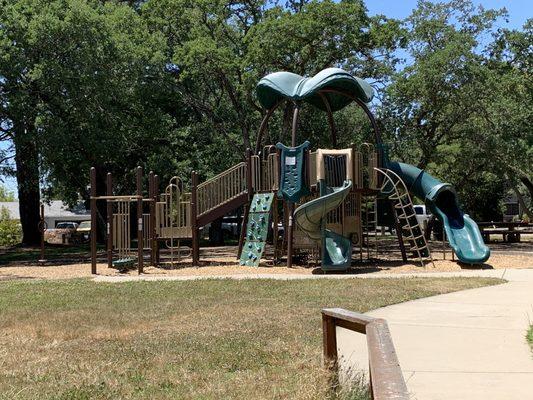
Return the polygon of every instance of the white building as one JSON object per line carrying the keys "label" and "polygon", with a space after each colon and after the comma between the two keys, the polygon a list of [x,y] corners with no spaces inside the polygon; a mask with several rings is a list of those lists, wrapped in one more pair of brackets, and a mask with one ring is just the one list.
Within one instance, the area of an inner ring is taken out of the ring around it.
{"label": "white building", "polygon": [[[49,203],[44,203],[45,222],[49,228],[54,228],[60,222],[73,222],[90,221],[90,211],[85,209],[83,202],[78,203],[77,207],[70,208],[64,203],[58,200],[54,200]],[[0,202],[0,208],[5,207],[8,211],[11,219],[20,220],[19,208],[19,204],[18,200],[13,202]]]}

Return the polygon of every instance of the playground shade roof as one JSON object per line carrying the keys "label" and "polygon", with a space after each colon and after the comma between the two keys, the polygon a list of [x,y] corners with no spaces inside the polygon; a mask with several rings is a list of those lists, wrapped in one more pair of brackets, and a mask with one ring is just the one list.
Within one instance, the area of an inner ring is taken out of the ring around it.
{"label": "playground shade roof", "polygon": [[[269,109],[284,98],[299,101],[305,101],[313,105],[322,110],[328,110],[324,102],[319,93],[323,91],[322,93],[327,99],[333,112],[341,109],[353,101],[349,96],[354,97],[366,103],[370,102],[373,97],[373,89],[367,82],[362,79],[353,76],[344,70],[337,68],[328,68],[321,71],[314,76],[308,78],[289,72],[278,72],[272,73],[262,78],[259,82],[256,88],[258,99],[260,103],[265,109]],[[328,89],[341,92],[348,96],[339,93],[326,92]]]}

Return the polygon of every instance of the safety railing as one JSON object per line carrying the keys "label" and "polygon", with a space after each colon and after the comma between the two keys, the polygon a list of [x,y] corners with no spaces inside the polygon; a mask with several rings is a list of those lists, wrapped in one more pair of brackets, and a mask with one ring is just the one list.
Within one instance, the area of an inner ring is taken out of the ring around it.
{"label": "safety railing", "polygon": [[260,156],[256,155],[251,156],[252,175],[252,185],[255,192],[268,192],[277,190],[279,187],[279,157],[277,153],[271,153],[266,156],[266,159],[262,160]]}
{"label": "safety railing", "polygon": [[338,366],[338,361],[336,331],[336,327],[341,327],[353,331],[366,334],[369,365],[370,388],[371,398],[375,400],[409,400],[409,395],[394,347],[388,326],[385,320],[371,317],[339,308],[322,309],[323,342],[324,363],[336,373]]}
{"label": "safety railing", "polygon": [[354,169],[353,180],[354,178],[353,184],[354,188],[362,188],[363,186],[362,154],[360,151],[355,151],[354,149],[353,154],[353,159]]}
{"label": "safety railing", "polygon": [[200,216],[247,192],[246,163],[242,162],[202,183],[197,186],[197,216]]}
{"label": "safety railing", "polygon": [[151,215],[148,213],[143,213],[142,216],[142,225],[143,245],[143,249],[146,250],[150,250],[152,241],[151,240]]}
{"label": "safety railing", "polygon": [[380,189],[380,183],[378,178],[378,174],[376,170],[378,166],[378,155],[375,149],[373,144],[367,143],[363,143],[360,148],[361,150],[361,168],[363,183],[363,187],[364,187],[376,190]]}
{"label": "safety railing", "polygon": [[183,186],[179,178],[175,177],[171,179],[164,193],[160,197],[160,201],[156,202],[155,213],[156,234],[161,238],[183,238],[190,237],[192,233],[191,228],[191,193],[182,193],[181,189]]}
{"label": "safety railing", "polygon": [[309,165],[310,163],[309,170],[309,181],[310,186],[313,186],[317,184],[317,153],[315,152],[310,152],[309,155]]}

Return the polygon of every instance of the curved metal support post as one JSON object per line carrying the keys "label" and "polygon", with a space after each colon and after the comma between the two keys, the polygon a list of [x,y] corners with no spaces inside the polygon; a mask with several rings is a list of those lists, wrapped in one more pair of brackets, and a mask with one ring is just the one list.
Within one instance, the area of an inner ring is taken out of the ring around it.
{"label": "curved metal support post", "polygon": [[337,135],[336,128],[334,120],[333,115],[329,101],[323,92],[320,91],[318,92],[326,108],[328,119],[328,123],[330,127],[331,134],[332,144],[335,148],[337,145]]}
{"label": "curved metal support post", "polygon": [[291,146],[294,147],[296,146],[296,134],[298,123],[299,117],[300,105],[297,103],[294,104],[293,119],[292,123],[291,140]]}
{"label": "curved metal support post", "polygon": [[258,133],[254,154],[258,154],[261,148],[261,145],[264,133],[268,125],[268,122],[273,114],[273,113],[281,104],[284,100],[285,99],[282,99],[267,111],[267,112],[263,118]]}
{"label": "curved metal support post", "polygon": [[374,136],[377,147],[381,147],[382,141],[380,131],[376,121],[372,113],[364,102],[352,95],[333,89],[323,89],[322,92],[325,93],[333,93],[342,95],[349,98],[358,104],[363,110],[369,119],[373,128],[374,132]]}

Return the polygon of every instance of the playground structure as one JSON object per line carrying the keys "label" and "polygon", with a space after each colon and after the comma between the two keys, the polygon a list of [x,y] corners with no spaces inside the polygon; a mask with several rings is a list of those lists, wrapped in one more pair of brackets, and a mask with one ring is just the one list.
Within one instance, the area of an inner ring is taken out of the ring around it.
{"label": "playground structure", "polygon": [[[111,175],[107,175],[107,195],[96,196],[96,171],[91,169],[91,239],[92,273],[96,273],[96,236],[97,226],[96,201],[107,201],[107,250],[108,266],[122,269],[137,265],[139,273],[143,272],[144,251],[149,249],[151,265],[161,265],[160,247],[167,247],[170,252],[170,266],[182,260],[182,241],[191,242],[192,266],[200,266],[200,229],[234,210],[242,209],[243,216],[237,255],[241,266],[257,266],[265,253],[268,237],[272,238],[272,262],[277,263],[284,257],[289,268],[297,254],[320,254],[322,270],[345,270],[351,266],[354,254],[361,260],[375,258],[378,254],[378,227],[388,225],[394,227],[403,261],[412,253],[424,265],[432,260],[431,253],[415,215],[411,194],[421,199],[443,223],[450,245],[461,262],[483,263],[490,254],[474,221],[460,210],[453,186],[441,182],[414,166],[390,161],[375,120],[366,104],[372,100],[373,90],[369,84],[337,68],[329,68],[308,79],[288,72],[273,73],[261,79],[257,87],[258,100],[266,111],[258,133],[255,153],[247,149],[245,160],[199,184],[197,172],[192,173],[188,192],[180,177],[173,177],[159,194],[159,177],[150,172],[148,197],[143,198],[142,169],[137,169],[137,189],[135,195],[114,196]],[[353,102],[361,107],[371,123],[374,143],[340,149],[312,149],[308,140],[297,147],[297,134],[300,109],[304,101],[327,113],[332,146],[338,146],[333,113]],[[290,146],[264,144],[263,139],[271,115],[285,102],[291,102],[294,108]],[[385,222],[378,210],[378,200],[387,204],[392,216],[392,222]],[[132,247],[132,235],[137,232],[137,248]],[[283,228],[282,238],[277,234],[280,222]]]}

